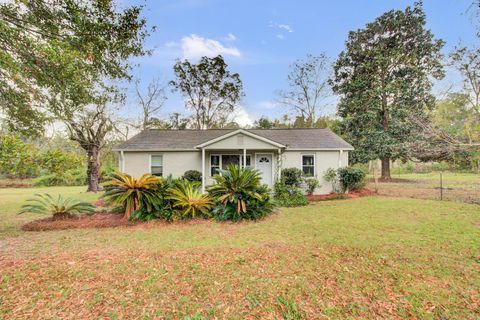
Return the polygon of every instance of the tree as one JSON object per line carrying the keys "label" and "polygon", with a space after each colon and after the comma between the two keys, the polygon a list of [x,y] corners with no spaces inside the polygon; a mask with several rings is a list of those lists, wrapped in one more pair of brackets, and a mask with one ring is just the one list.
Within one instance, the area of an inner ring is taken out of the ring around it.
{"label": "tree", "polygon": [[81,113],[74,116],[66,123],[70,135],[70,139],[77,142],[85,151],[87,155],[87,181],[88,187],[87,191],[96,192],[101,189],[99,185],[100,169],[100,154],[106,143],[106,137],[114,128],[113,124],[108,115],[105,105],[97,106],[91,110],[86,110]]}
{"label": "tree", "polygon": [[243,94],[243,87],[238,73],[232,73],[226,68],[228,67],[221,55],[213,58],[202,57],[198,64],[193,64],[187,60],[181,61],[177,61],[173,68],[176,78],[170,82],[174,89],[182,94],[185,99],[186,108],[194,112],[193,119],[195,129],[207,129],[215,127],[222,127],[229,121],[229,117],[234,111]]}
{"label": "tree", "polygon": [[[140,17],[142,6],[132,6],[122,10],[116,8],[112,1],[90,0],[33,0],[27,1],[15,0],[0,4],[0,108],[7,119],[7,123],[13,130],[29,135],[42,133],[45,122],[57,118],[60,113],[63,117],[73,114],[75,110],[66,110],[66,106],[80,109],[94,101],[99,87],[107,87],[107,80],[129,78],[130,62],[129,57],[142,55],[146,53],[143,49],[144,38],[150,33],[145,28],[146,21]],[[65,101],[72,102],[65,105]]]}
{"label": "tree", "polygon": [[253,126],[254,128],[263,129],[270,129],[274,127],[274,123],[269,120],[266,116],[261,116],[259,119],[254,122]]}
{"label": "tree", "polygon": [[153,123],[158,121],[158,118],[156,116],[163,106],[166,100],[165,90],[165,86],[161,84],[158,79],[154,79],[147,86],[146,92],[142,93],[139,87],[139,80],[135,81],[135,88],[137,97],[139,104],[142,109],[142,121],[141,126],[143,130],[145,130],[151,127]]}
{"label": "tree", "polygon": [[408,143],[417,136],[418,126],[409,119],[414,118],[425,119],[427,111],[433,108],[435,100],[431,93],[432,84],[429,77],[439,79],[443,78],[443,69],[441,64],[443,41],[435,39],[431,31],[425,28],[426,18],[420,3],[415,3],[414,7],[407,7],[405,11],[393,10],[382,15],[364,28],[349,33],[346,48],[339,56],[335,64],[332,85],[333,91],[341,96],[338,114],[343,118],[341,128],[342,134],[356,147],[352,161],[364,162],[378,158],[382,160],[382,179],[390,180],[390,160],[408,157]]}
{"label": "tree", "polygon": [[471,107],[480,119],[480,48],[471,48],[463,47],[457,49],[450,55],[451,61],[451,65],[455,67],[459,71],[463,78],[464,86],[464,90],[467,94],[468,100]]}
{"label": "tree", "polygon": [[325,100],[330,94],[330,89],[328,82],[330,75],[330,65],[329,60],[324,52],[317,56],[309,55],[304,59],[300,59],[294,62],[290,67],[290,72],[288,76],[289,91],[280,91],[280,102],[288,107],[292,108],[298,117],[303,117],[308,124],[308,127],[313,127],[319,115],[325,112],[326,105]]}

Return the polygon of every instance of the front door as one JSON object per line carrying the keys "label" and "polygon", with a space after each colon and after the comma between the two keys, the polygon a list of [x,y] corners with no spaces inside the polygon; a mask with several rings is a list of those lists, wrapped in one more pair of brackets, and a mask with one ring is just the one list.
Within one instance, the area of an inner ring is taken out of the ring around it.
{"label": "front door", "polygon": [[272,155],[270,154],[257,154],[256,157],[256,168],[261,174],[262,179],[262,183],[266,184],[270,187],[272,187]]}

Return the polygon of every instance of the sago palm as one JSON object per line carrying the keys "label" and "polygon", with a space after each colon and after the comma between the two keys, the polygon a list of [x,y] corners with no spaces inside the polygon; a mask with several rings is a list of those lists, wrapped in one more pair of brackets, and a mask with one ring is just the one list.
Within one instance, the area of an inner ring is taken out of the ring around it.
{"label": "sago palm", "polygon": [[93,213],[95,209],[93,205],[87,202],[80,201],[58,195],[58,197],[54,197],[49,194],[36,194],[34,198],[27,200],[27,203],[22,206],[19,214],[26,213],[26,212],[44,214],[51,214],[54,220],[67,217],[73,214],[89,213]]}
{"label": "sago palm", "polygon": [[257,191],[260,187],[261,176],[257,170],[248,167],[244,168],[241,168],[235,165],[229,165],[226,170],[221,170],[219,175],[213,177],[216,183],[208,188],[208,191],[210,195],[224,205],[229,203],[234,205],[237,213],[241,212],[246,213],[248,209],[247,206],[247,199],[251,197],[261,200],[262,196]]}
{"label": "sago palm", "polygon": [[184,180],[178,180],[174,187],[168,190],[168,194],[167,199],[171,200],[173,208],[178,208],[182,218],[194,218],[200,214],[205,216],[209,216],[214,203],[212,199],[206,194],[202,194],[197,184]]}
{"label": "sago palm", "polygon": [[104,186],[105,192],[102,197],[115,204],[122,205],[125,210],[124,218],[129,219],[132,212],[138,209],[141,205],[148,211],[152,210],[155,203],[162,201],[160,190],[162,186],[162,180],[159,178],[150,174],[145,174],[137,179],[127,174],[117,173],[113,173],[110,180]]}

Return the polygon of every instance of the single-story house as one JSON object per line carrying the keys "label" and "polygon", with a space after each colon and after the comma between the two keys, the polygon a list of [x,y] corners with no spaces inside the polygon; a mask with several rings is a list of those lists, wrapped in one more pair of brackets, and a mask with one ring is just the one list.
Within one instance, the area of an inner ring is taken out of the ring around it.
{"label": "single-story house", "polygon": [[253,167],[261,173],[263,182],[271,187],[280,176],[281,169],[294,167],[300,169],[308,176],[317,177],[320,181],[321,186],[315,190],[315,194],[325,194],[331,192],[332,188],[331,184],[323,181],[323,176],[326,170],[330,168],[336,169],[348,165],[348,152],[354,150],[352,146],[328,129],[222,129],[200,130],[163,130],[152,129],[143,131],[115,148],[119,155],[119,167],[122,172],[138,177],[145,173],[150,173],[154,175],[180,177],[188,170],[199,170],[202,174],[202,190],[213,182],[212,176],[216,174],[219,169],[225,169],[228,164],[234,164]]}

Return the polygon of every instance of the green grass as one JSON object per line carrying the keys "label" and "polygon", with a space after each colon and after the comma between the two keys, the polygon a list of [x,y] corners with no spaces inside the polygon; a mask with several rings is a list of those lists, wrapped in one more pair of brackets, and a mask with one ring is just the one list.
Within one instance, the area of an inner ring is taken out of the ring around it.
{"label": "green grass", "polygon": [[45,191],[73,195],[80,199],[93,200],[95,195],[81,193],[85,188],[65,187],[38,189],[0,189],[0,271],[0,318],[24,318],[34,314],[47,318],[167,318],[208,319],[273,318],[296,319],[323,318],[452,318],[473,319],[480,318],[480,252],[480,210],[478,205],[391,197],[371,197],[349,200],[327,201],[301,208],[281,209],[280,213],[258,223],[217,223],[208,221],[195,223],[169,225],[154,223],[129,228],[73,230],[23,233],[18,229],[21,224],[38,217],[33,215],[19,216],[15,214],[23,201],[33,193]]}

